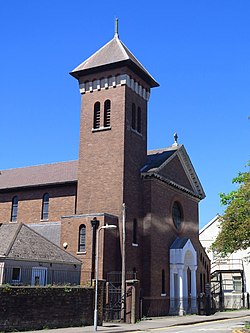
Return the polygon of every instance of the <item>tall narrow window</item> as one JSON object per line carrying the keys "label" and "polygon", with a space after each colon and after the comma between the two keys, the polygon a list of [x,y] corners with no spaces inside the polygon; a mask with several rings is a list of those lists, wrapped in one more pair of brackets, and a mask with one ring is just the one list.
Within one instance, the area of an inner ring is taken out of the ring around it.
{"label": "tall narrow window", "polygon": [[165,282],[165,271],[166,270],[162,269],[162,286],[161,295],[166,295]]}
{"label": "tall narrow window", "polygon": [[134,102],[132,105],[132,122],[131,126],[132,124],[132,129],[134,129],[135,131],[136,127],[136,108]]}
{"label": "tall narrow window", "polygon": [[85,252],[86,250],[86,227],[83,223],[83,225],[80,225],[79,230],[79,238],[78,251],[81,252]]}
{"label": "tall narrow window", "polygon": [[177,202],[174,202],[172,209],[172,215],[173,221],[175,225],[176,228],[179,229],[183,220],[183,217],[181,205]]}
{"label": "tall narrow window", "polygon": [[141,133],[141,109],[142,108],[138,107],[137,112],[137,132]]}
{"label": "tall narrow window", "polygon": [[111,104],[110,100],[106,100],[104,103],[104,127],[109,127],[110,125],[111,108]]}
{"label": "tall narrow window", "polygon": [[134,219],[133,222],[133,244],[137,244],[137,219]]}
{"label": "tall narrow window", "polygon": [[17,220],[18,204],[18,197],[16,196],[14,196],[12,200],[11,218],[11,222],[16,222]]}
{"label": "tall narrow window", "polygon": [[94,105],[94,115],[93,128],[96,129],[100,127],[100,102],[96,102]]}
{"label": "tall narrow window", "polygon": [[42,220],[46,220],[48,219],[49,211],[49,195],[50,194],[46,193],[43,195],[42,208],[41,218]]}

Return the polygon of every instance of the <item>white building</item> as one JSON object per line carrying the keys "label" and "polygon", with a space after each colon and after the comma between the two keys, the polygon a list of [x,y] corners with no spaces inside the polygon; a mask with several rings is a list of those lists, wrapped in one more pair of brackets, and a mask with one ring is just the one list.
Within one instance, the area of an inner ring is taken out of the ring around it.
{"label": "white building", "polygon": [[230,255],[224,258],[219,255],[219,254],[212,251],[211,246],[215,240],[219,232],[219,228],[221,217],[218,215],[204,226],[200,231],[200,241],[207,253],[211,261],[211,280],[212,292],[219,308],[234,308],[249,307],[250,277],[250,261],[245,258],[249,255],[250,249],[242,251],[237,251]]}

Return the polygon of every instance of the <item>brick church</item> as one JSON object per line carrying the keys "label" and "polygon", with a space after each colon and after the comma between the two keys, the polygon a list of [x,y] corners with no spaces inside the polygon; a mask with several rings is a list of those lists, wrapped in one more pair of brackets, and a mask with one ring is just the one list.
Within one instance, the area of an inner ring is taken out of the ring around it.
{"label": "brick church", "polygon": [[[198,217],[199,201],[206,196],[188,155],[183,145],[178,143],[177,135],[174,136],[173,144],[163,149],[147,150],[147,110],[151,89],[160,86],[122,42],[116,32],[113,39],[82,63],[70,73],[78,81],[81,97],[79,160],[4,170],[0,173],[0,223],[24,223],[54,242],[82,261],[81,282],[86,285],[95,277],[95,262],[96,236],[98,228],[107,224],[117,225],[116,229],[110,230],[104,229],[100,231],[99,260],[99,279],[109,280],[112,275],[119,274],[122,268],[122,253],[125,253],[126,279],[134,279],[140,283],[140,296],[144,315],[196,312],[196,297],[205,290],[205,284],[209,282],[209,261],[199,241],[199,224]],[[127,239],[123,245],[123,231]],[[160,311],[154,311],[160,307]]]}

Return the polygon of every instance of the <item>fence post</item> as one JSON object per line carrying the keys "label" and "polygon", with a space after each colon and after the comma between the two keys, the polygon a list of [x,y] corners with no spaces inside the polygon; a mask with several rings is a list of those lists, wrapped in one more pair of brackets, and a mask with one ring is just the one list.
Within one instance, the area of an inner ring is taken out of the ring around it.
{"label": "fence post", "polygon": [[134,324],[139,318],[139,303],[140,299],[139,294],[140,291],[139,280],[127,280],[126,283],[126,322]]}
{"label": "fence post", "polygon": [[4,273],[4,262],[1,262],[0,265],[0,285],[4,284],[3,283]]}

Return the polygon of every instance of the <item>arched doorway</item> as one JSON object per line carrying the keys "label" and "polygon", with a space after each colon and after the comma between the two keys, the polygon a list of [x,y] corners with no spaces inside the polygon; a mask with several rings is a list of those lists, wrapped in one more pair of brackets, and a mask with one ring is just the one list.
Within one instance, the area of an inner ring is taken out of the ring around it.
{"label": "arched doorway", "polygon": [[197,259],[197,254],[190,239],[186,238],[180,238],[178,237],[173,243],[170,249],[170,314],[177,314],[182,315],[185,313],[196,313],[197,309],[196,302],[196,281]]}

